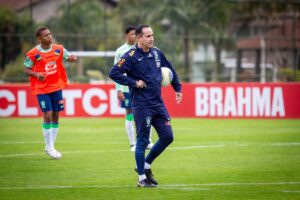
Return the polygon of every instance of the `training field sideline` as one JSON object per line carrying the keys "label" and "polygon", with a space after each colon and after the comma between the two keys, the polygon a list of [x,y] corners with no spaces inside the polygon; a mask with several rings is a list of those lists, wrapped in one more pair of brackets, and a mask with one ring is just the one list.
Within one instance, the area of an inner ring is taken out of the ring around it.
{"label": "training field sideline", "polygon": [[264,199],[300,199],[300,120],[237,120],[193,119],[173,119],[172,123],[174,134],[174,141],[152,166],[152,170],[159,183],[158,188],[136,188],[137,176],[134,171],[135,164],[134,155],[130,150],[128,140],[124,128],[124,120],[120,118],[109,119],[83,118],[61,118],[56,147],[63,155],[62,160],[53,160],[43,152],[44,147],[41,129],[41,118],[1,118],[0,123],[0,199],[28,199],[32,200],[55,199],[73,200],[92,199],[173,199]]}

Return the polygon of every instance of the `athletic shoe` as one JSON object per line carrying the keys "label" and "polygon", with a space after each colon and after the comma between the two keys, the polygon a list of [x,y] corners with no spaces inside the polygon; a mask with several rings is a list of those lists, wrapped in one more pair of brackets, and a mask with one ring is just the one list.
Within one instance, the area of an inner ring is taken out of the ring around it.
{"label": "athletic shoe", "polygon": [[45,151],[47,152],[46,153],[51,157],[55,159],[60,159],[62,157],[61,153],[54,149],[49,149]]}
{"label": "athletic shoe", "polygon": [[[150,182],[156,186],[157,184],[158,186],[158,182],[154,179],[154,175],[152,173],[151,169],[145,169],[144,172],[145,170],[145,174],[147,178]],[[134,169],[137,174],[138,172],[137,168],[136,167],[135,169]]]}
{"label": "athletic shoe", "polygon": [[156,187],[156,185],[152,184],[147,178],[143,180],[137,182],[137,187],[143,187],[147,188]]}
{"label": "athletic shoe", "polygon": [[151,142],[147,145],[146,149],[151,150],[149,149],[153,149],[151,148],[155,145]]}
{"label": "athletic shoe", "polygon": [[137,145],[131,145],[130,148],[131,151],[134,152],[135,152],[136,146]]}
{"label": "athletic shoe", "polygon": [[151,169],[145,169],[145,174],[147,178],[152,184],[157,185],[158,185],[158,182],[154,179],[154,175],[152,173]]}

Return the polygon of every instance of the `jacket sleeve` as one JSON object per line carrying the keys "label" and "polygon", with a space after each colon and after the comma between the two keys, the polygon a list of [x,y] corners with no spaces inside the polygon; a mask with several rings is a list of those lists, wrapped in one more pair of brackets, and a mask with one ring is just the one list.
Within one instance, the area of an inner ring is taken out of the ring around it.
{"label": "jacket sleeve", "polygon": [[109,77],[114,81],[122,85],[126,85],[131,87],[135,87],[136,85],[136,81],[132,79],[125,75],[125,73],[128,73],[132,67],[132,64],[131,59],[126,53],[112,68],[109,73]]}
{"label": "jacket sleeve", "polygon": [[178,76],[175,70],[172,65],[166,58],[162,52],[161,54],[161,66],[168,67],[172,71],[173,75],[173,79],[171,83],[172,86],[175,92],[181,92],[181,84]]}

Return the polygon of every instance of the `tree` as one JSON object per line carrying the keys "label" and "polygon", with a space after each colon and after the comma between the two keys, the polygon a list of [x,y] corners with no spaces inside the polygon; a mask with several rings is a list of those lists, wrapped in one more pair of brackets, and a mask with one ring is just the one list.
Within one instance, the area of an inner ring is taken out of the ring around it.
{"label": "tree", "polygon": [[190,82],[192,74],[192,70],[190,60],[190,52],[193,51],[195,34],[206,39],[216,45],[216,49],[217,63],[215,73],[219,73],[220,59],[220,52],[221,40],[224,36],[224,30],[230,17],[230,12],[231,8],[230,5],[224,4],[220,1],[200,0],[199,1],[187,0],[176,1],[170,0],[162,0],[159,7],[156,2],[150,1],[146,1],[149,15],[146,16],[153,22],[161,23],[162,19],[167,19],[170,23],[170,27],[174,33],[183,36],[183,44],[185,72],[187,76],[185,80]]}
{"label": "tree", "polygon": [[15,59],[15,58],[21,51],[22,47],[20,35],[23,28],[23,24],[16,14],[14,13],[10,10],[6,8],[0,7],[0,34],[1,32],[0,39],[0,70],[4,70],[5,65],[11,61]]}
{"label": "tree", "polygon": [[[90,50],[97,50],[99,46],[105,49],[101,50],[106,50],[107,46],[107,41],[108,33],[114,33],[115,27],[115,23],[108,23],[108,19],[109,21],[112,16],[106,8],[104,3],[96,0],[92,0],[88,1],[79,0],[69,5],[67,4],[62,5],[58,13],[62,13],[62,14],[51,19],[47,23],[50,28],[51,29],[55,30],[55,36],[59,37],[64,43],[67,49],[78,50],[76,51]],[[77,64],[77,76],[83,76],[83,62],[80,58]],[[107,65],[107,63],[102,64]],[[104,66],[105,69],[107,66]]]}

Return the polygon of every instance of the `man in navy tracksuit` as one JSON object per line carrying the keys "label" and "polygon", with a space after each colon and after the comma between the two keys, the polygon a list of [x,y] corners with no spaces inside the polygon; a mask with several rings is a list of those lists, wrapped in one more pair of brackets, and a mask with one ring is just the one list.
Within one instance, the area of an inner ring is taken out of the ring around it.
{"label": "man in navy tracksuit", "polygon": [[[158,184],[151,171],[151,165],[155,158],[157,158],[173,140],[173,134],[170,122],[170,117],[161,96],[161,82],[162,78],[161,67],[169,67],[173,73],[173,80],[171,84],[174,89],[177,103],[180,103],[182,99],[181,86],[176,72],[160,50],[154,47],[153,48],[154,36],[151,27],[147,25],[141,25],[136,29],[137,43],[132,49],[125,53],[118,63],[114,65],[110,72],[109,77],[121,85],[128,85],[130,89],[130,93],[132,101],[132,107],[137,133],[137,141],[135,155],[136,162],[139,178],[137,183],[138,187],[154,187]],[[156,129],[159,138],[149,153],[145,159],[145,150],[149,142],[149,136],[151,125]]]}

